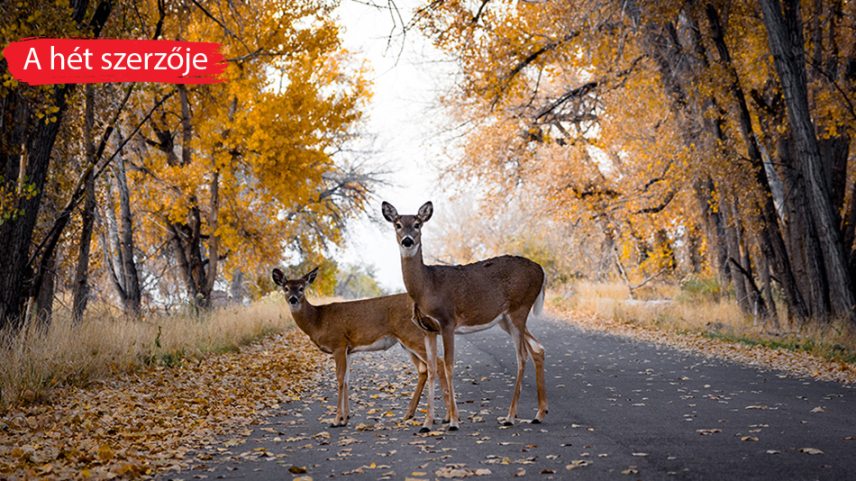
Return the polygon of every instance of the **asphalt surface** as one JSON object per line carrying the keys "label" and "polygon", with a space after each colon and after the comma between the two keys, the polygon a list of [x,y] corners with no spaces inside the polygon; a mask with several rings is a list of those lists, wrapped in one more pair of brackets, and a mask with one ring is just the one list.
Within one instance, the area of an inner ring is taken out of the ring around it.
{"label": "asphalt surface", "polygon": [[[523,422],[505,428],[496,421],[507,411],[517,365],[509,337],[498,328],[457,338],[456,386],[461,416],[461,431],[447,433],[443,424],[427,435],[417,434],[418,425],[399,422],[415,383],[415,372],[400,346],[384,353],[361,354],[352,365],[351,421],[346,428],[330,428],[336,398],[331,363],[317,389],[300,401],[285,403],[279,415],[256,427],[245,445],[224,440],[217,456],[187,472],[169,474],[168,478],[194,479],[287,480],[307,475],[315,480],[338,479],[347,480],[464,477],[476,479],[521,479],[732,480],[856,480],[856,389],[837,384],[800,379],[610,335],[585,332],[558,321],[543,319],[530,322],[530,329],[546,348],[546,373],[550,411],[542,425]],[[537,410],[532,362],[528,363],[519,416],[532,418]]]}

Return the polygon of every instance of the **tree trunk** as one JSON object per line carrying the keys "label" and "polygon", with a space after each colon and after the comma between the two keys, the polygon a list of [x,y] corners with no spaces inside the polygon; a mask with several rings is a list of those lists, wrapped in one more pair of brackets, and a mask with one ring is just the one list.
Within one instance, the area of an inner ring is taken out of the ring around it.
{"label": "tree trunk", "polygon": [[804,46],[799,0],[760,0],[769,44],[785,98],[790,126],[794,139],[807,189],[809,207],[812,221],[816,230],[826,273],[833,315],[856,322],[856,301],[840,235],[831,203],[818,143],[810,114],[806,81]]}
{"label": "tree trunk", "polygon": [[[124,157],[120,155],[112,166],[112,180],[106,184],[107,201],[102,216],[101,242],[105,260],[105,265],[113,285],[122,304],[125,315],[131,317],[137,317],[141,311],[141,290],[137,266],[135,259],[135,247],[133,239],[133,225],[130,204],[130,194],[127,182]],[[119,214],[118,220],[114,209],[115,201],[113,184],[118,192]]]}
{"label": "tree trunk", "polygon": [[701,272],[703,260],[701,239],[697,230],[701,227],[696,226],[689,230],[687,236],[687,246],[689,267],[690,273],[697,274]]}
{"label": "tree trunk", "polygon": [[781,328],[780,327],[777,309],[773,295],[772,285],[770,271],[769,259],[765,256],[761,256],[761,260],[762,264],[760,268],[760,273],[763,295],[764,300],[769,311],[768,321],[770,321],[775,332]]}
{"label": "tree trunk", "polygon": [[[41,96],[28,87],[19,86],[12,88],[0,101],[3,106],[3,128],[0,132],[0,159],[5,181],[12,179],[24,179],[34,189],[35,195],[18,200],[16,208],[22,214],[13,220],[0,223],[0,243],[5,251],[4,262],[0,263],[0,328],[7,326],[20,327],[24,314],[23,310],[28,300],[34,299],[41,287],[37,280],[45,277],[52,253],[45,259],[30,259],[30,251],[35,226],[45,186],[54,144],[67,109],[67,98],[73,89],[73,85],[57,85],[50,89],[48,99],[57,109],[52,122],[36,121],[29,103],[30,93],[37,98]],[[95,8],[87,26],[83,21],[87,12],[88,1],[77,1],[72,4],[71,18],[82,28],[88,29],[96,38],[112,12],[113,2],[109,0],[102,0]],[[5,60],[0,62],[0,75],[4,75],[9,71]],[[43,272],[34,272],[34,265],[36,261]],[[21,144],[26,146],[25,152],[21,152]]]}
{"label": "tree trunk", "polygon": [[[23,310],[28,299],[37,296],[38,286],[33,286],[34,272],[29,257],[34,231],[47,178],[52,150],[67,106],[66,93],[70,90],[66,85],[52,88],[54,105],[59,109],[56,113],[57,120],[49,123],[41,122],[30,123],[31,112],[27,106],[19,106],[18,102],[24,103],[29,102],[17,92],[11,93],[8,97],[16,97],[10,101],[16,108],[15,115],[33,134],[27,139],[10,139],[11,142],[4,142],[4,148],[14,149],[13,141],[26,142],[26,151],[22,154],[20,149],[4,152],[5,172],[15,172],[12,176],[7,175],[7,179],[23,179],[35,189],[33,197],[20,199],[17,204],[17,210],[22,213],[13,220],[0,223],[0,243],[5,251],[4,262],[0,263],[0,327],[8,325],[19,328],[25,314]],[[18,129],[11,129],[13,134]]]}
{"label": "tree trunk", "polygon": [[739,220],[734,214],[731,203],[723,199],[720,203],[720,209],[723,216],[726,240],[726,244],[729,260],[733,259],[734,261],[728,263],[729,280],[734,289],[736,300],[740,308],[743,313],[749,315],[753,314],[753,310],[752,305],[744,276],[739,270],[735,268],[734,263],[741,259],[740,242],[737,223]]}
{"label": "tree trunk", "polygon": [[730,276],[728,265],[728,261],[727,242],[725,236],[725,231],[721,215],[718,211],[711,209],[712,194],[714,187],[713,181],[709,178],[704,182],[695,182],[695,196],[705,224],[705,233],[714,256],[714,263],[717,270],[719,284],[724,287],[728,285]]}
{"label": "tree trunk", "polygon": [[757,139],[753,129],[746,98],[740,83],[737,71],[732,62],[730,53],[725,40],[725,35],[718,11],[709,3],[705,9],[711,31],[711,35],[719,57],[719,61],[725,68],[731,78],[729,90],[737,105],[738,123],[742,138],[747,146],[748,154],[754,173],[756,183],[761,191],[759,223],[761,230],[759,242],[763,256],[772,261],[773,267],[781,284],[791,313],[802,321],[809,315],[796,281],[778,222],[779,216],[774,204],[773,185],[768,175]]}
{"label": "tree trunk", "polygon": [[135,259],[135,246],[133,238],[133,223],[130,202],[130,192],[128,187],[124,156],[119,154],[114,169],[114,177],[119,195],[120,223],[118,231],[120,258],[124,292],[123,304],[126,315],[137,317],[141,310],[141,290],[138,271]]}
{"label": "tree trunk", "polygon": [[56,278],[56,266],[57,264],[55,256],[50,258],[47,264],[48,267],[45,273],[43,282],[41,284],[38,293],[29,299],[29,304],[27,310],[27,319],[32,323],[36,323],[41,331],[46,331],[50,325],[52,317]]}
{"label": "tree trunk", "polygon": [[215,170],[212,175],[212,178],[209,187],[210,192],[209,217],[208,225],[210,230],[208,242],[208,250],[207,269],[204,287],[204,293],[209,299],[217,277],[219,258],[219,237],[217,234],[219,206],[219,172]]}
{"label": "tree trunk", "polygon": [[[85,198],[81,217],[82,221],[77,262],[73,284],[73,298],[72,315],[74,323],[79,323],[82,319],[87,304],[89,293],[89,267],[91,240],[94,223],[95,197],[95,182],[94,175],[90,174],[85,182]],[[94,88],[92,84],[87,84],[85,88],[84,127],[84,139],[87,165],[95,162],[94,129]]]}
{"label": "tree trunk", "polygon": [[834,220],[837,226],[841,226],[841,219],[840,215],[844,209],[845,196],[847,185],[847,164],[849,153],[850,139],[847,133],[830,138],[819,140],[819,149],[824,169],[832,209],[835,215]]}

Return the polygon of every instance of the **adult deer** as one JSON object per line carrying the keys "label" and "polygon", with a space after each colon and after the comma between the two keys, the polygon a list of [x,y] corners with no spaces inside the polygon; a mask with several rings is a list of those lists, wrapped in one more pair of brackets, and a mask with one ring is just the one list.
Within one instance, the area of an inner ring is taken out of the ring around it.
{"label": "adult deer", "polygon": [[[540,423],[548,411],[544,375],[544,348],[527,329],[526,324],[530,316],[540,314],[543,304],[546,276],[540,265],[526,258],[514,256],[501,256],[466,265],[447,266],[423,264],[421,233],[422,227],[433,215],[433,206],[430,201],[421,206],[416,215],[399,215],[393,205],[383,201],[382,210],[384,218],[394,225],[396,237],[400,252],[404,284],[419,313],[414,319],[426,332],[441,334],[444,348],[443,362],[449,393],[447,401],[450,418],[449,430],[457,430],[459,421],[454,391],[453,375],[455,334],[466,334],[487,329],[497,324],[511,336],[515,347],[517,360],[517,377],[511,404],[503,424],[510,425],[515,421],[527,355],[531,355],[536,368],[538,411],[532,423]],[[429,350],[436,349],[436,343],[431,347],[429,341]]]}
{"label": "adult deer", "polygon": [[[436,337],[432,334],[428,336],[412,321],[415,311],[412,301],[407,294],[394,295],[354,301],[317,305],[310,304],[305,296],[306,288],[316,280],[318,268],[298,279],[289,280],[279,268],[273,268],[272,279],[284,292],[293,318],[300,329],[307,334],[320,350],[334,356],[338,388],[337,413],[331,427],[345,426],[349,418],[349,355],[353,353],[386,350],[399,343],[407,350],[418,371],[417,385],[404,418],[409,419],[414,415],[426,381],[430,381],[427,417],[423,427],[433,424],[434,406],[434,372],[437,364],[436,353],[427,351],[425,337]],[[440,384],[447,392],[445,377],[440,376]]]}

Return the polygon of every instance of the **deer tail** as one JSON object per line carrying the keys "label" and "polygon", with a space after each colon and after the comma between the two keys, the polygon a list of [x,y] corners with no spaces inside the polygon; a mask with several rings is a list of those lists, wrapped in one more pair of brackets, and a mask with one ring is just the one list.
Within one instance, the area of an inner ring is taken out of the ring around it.
{"label": "deer tail", "polygon": [[538,296],[535,301],[532,307],[530,315],[540,317],[543,311],[544,300],[545,296],[545,292],[547,284],[547,276],[542,266],[541,268],[543,277],[541,289]]}

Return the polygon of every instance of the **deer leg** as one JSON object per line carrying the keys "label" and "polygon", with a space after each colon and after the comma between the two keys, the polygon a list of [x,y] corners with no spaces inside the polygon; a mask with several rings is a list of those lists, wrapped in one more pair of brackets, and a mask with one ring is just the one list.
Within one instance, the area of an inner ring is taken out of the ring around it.
{"label": "deer leg", "polygon": [[447,379],[445,370],[444,365],[444,361],[438,360],[437,370],[440,384],[444,399],[444,404],[446,411],[442,423],[450,423],[450,397],[449,384]]}
{"label": "deer leg", "polygon": [[443,330],[444,362],[445,374],[447,382],[448,396],[447,402],[449,419],[449,431],[455,431],[459,429],[459,419],[455,396],[453,379],[454,359],[454,345],[455,341],[454,324],[448,323],[449,327]]}
{"label": "deer leg", "polygon": [[527,347],[532,358],[536,369],[536,379],[538,403],[538,411],[532,423],[541,423],[548,411],[548,405],[545,384],[545,374],[544,370],[545,352],[541,344],[527,329],[524,333]]}
{"label": "deer leg", "polygon": [[344,388],[343,387],[344,395],[344,399],[343,403],[344,413],[344,421],[343,425],[347,424],[350,418],[349,403],[350,372],[350,360],[346,351],[345,360],[345,365]]}
{"label": "deer leg", "polygon": [[434,419],[435,380],[437,372],[437,350],[436,335],[431,333],[427,333],[424,339],[426,350],[426,366],[428,371],[427,375],[428,391],[428,403],[426,417],[420,430],[421,433],[430,432]]}
{"label": "deer leg", "polygon": [[512,318],[508,324],[509,330],[511,334],[515,348],[517,361],[517,377],[509,410],[506,418],[502,424],[509,426],[514,424],[517,414],[518,403],[521,392],[526,360],[528,353],[523,333],[519,325],[515,323]]}
{"label": "deer leg", "polygon": [[347,353],[345,349],[341,349],[334,352],[334,358],[336,366],[337,386],[337,404],[336,415],[330,427],[338,427],[343,426],[347,423],[344,416],[346,397],[346,392],[347,386],[346,382],[347,372]]}
{"label": "deer leg", "polygon": [[416,388],[403,420],[411,419],[414,415],[416,410],[428,376],[428,369],[424,361],[414,354],[410,353],[411,358],[418,372],[418,379]]}

